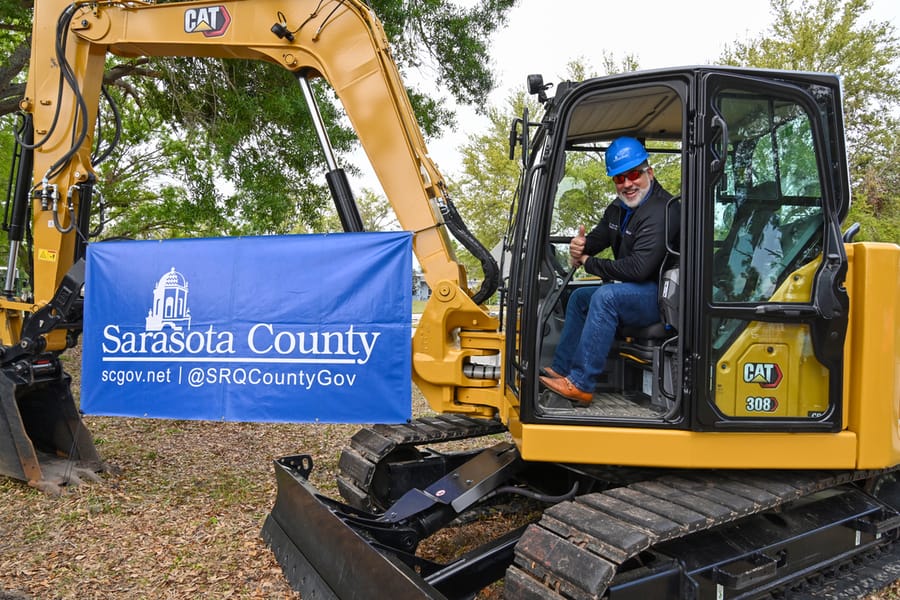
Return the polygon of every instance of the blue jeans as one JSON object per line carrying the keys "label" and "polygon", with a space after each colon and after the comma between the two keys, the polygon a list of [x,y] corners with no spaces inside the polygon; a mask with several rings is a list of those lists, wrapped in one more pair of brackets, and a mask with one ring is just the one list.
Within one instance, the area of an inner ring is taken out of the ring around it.
{"label": "blue jeans", "polygon": [[602,372],[618,326],[644,327],[660,321],[658,302],[658,284],[654,282],[633,283],[621,282],[577,289],[570,297],[566,309],[566,316],[560,340],[551,366],[555,371],[566,376],[580,390],[589,392],[593,391]]}

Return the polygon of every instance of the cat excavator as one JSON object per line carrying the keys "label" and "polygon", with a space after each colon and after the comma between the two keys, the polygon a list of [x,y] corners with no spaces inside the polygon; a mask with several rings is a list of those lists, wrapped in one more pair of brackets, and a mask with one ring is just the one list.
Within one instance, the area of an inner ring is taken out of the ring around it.
{"label": "cat excavator", "polygon": [[[35,3],[31,64],[22,114],[16,190],[7,212],[10,244],[0,359],[0,472],[39,485],[55,485],[47,465],[62,458],[93,472],[104,466],[78,414],[59,358],[80,332],[85,249],[96,180],[92,150],[107,55],[220,57],[268,61],[296,74],[325,157],[329,187],[346,231],[363,229],[347,178],[336,161],[309,82],[315,78],[330,86],[342,105],[403,228],[414,233],[413,249],[432,293],[412,338],[412,378],[434,414],[403,423],[367,426],[351,438],[340,456],[339,499],[324,495],[309,481],[315,465],[307,453],[276,459],[277,496],[261,530],[290,582],[306,598],[472,598],[498,584],[508,598],[694,598],[849,597],[891,584],[900,572],[900,485],[900,246],[854,241],[855,227],[842,228],[851,200],[839,77],[830,74],[696,66],[627,73],[553,86],[532,75],[527,85],[542,107],[539,117],[525,112],[510,126],[510,157],[521,160],[521,174],[497,259],[466,229],[449,196],[445,180],[430,158],[382,28],[372,10],[359,0],[235,0],[175,2],[41,0]],[[659,273],[660,321],[648,328],[621,328],[589,406],[577,405],[541,386],[539,376],[559,345],[568,299],[579,288],[610,284],[568,266],[568,243],[616,197],[604,172],[604,152],[620,135],[640,139],[661,185],[676,195],[668,212],[667,261]],[[433,534],[499,509],[524,513],[506,532],[440,563],[420,552]],[[482,262],[482,287],[474,291],[450,243],[451,233]],[[17,296],[14,276],[20,253],[27,250],[32,292]]]}

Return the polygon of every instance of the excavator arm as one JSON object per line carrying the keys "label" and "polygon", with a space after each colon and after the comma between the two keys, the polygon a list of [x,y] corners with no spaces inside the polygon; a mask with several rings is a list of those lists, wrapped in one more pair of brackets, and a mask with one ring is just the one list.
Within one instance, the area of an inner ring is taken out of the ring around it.
{"label": "excavator arm", "polygon": [[[221,2],[69,2],[62,0],[43,0],[35,4],[31,62],[26,94],[19,105],[25,117],[23,145],[34,174],[26,197],[18,199],[19,208],[30,203],[33,235],[33,298],[25,300],[8,293],[0,301],[4,313],[1,364],[7,367],[39,353],[57,354],[75,342],[81,314],[41,320],[42,328],[31,323],[56,297],[71,267],[83,259],[95,175],[91,153],[107,55],[206,57],[260,60],[273,63],[295,74],[309,106],[329,170],[328,179],[345,229],[362,229],[345,177],[337,166],[308,81],[320,77],[333,88],[361,142],[403,229],[414,232],[413,249],[433,294],[413,340],[413,378],[435,410],[490,417],[502,405],[501,369],[480,370],[477,379],[467,367],[472,356],[499,355],[502,344],[498,321],[482,304],[496,289],[496,267],[488,252],[466,231],[448,197],[444,180],[430,157],[380,23],[368,7],[356,0],[232,0]],[[448,228],[481,259],[486,268],[485,285],[474,295],[468,289],[466,271],[455,259]],[[13,272],[21,242],[11,241],[9,268]]]}
{"label": "excavator arm", "polygon": [[[453,255],[441,218],[445,182],[430,159],[380,25],[368,8],[358,2],[278,2],[247,0],[212,4],[203,2],[156,4],[138,2],[92,3],[41,2],[36,6],[35,24],[54,24],[52,32],[36,26],[29,82],[21,108],[33,116],[36,139],[43,142],[37,149],[34,166],[36,192],[42,197],[52,195],[54,188],[61,197],[93,175],[90,150],[107,53],[123,56],[184,56],[253,59],[274,63],[304,78],[320,76],[327,80],[341,100],[404,229],[416,232],[415,251],[431,286],[445,279],[466,290],[465,276]],[[46,240],[47,249],[60,253],[60,265],[69,264],[73,237],[57,233]],[[61,276],[36,278],[35,291],[38,302],[51,297]],[[50,221],[53,211],[35,211],[35,220]],[[60,205],[59,216],[64,223],[70,217],[68,208]],[[57,52],[63,44],[66,66]],[[72,144],[73,133],[79,145]]]}

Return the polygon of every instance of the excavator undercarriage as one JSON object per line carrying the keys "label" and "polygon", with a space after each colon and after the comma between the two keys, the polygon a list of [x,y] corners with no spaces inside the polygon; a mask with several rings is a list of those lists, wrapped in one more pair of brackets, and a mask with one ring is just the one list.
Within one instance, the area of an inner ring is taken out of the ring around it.
{"label": "excavator undercarriage", "polygon": [[[673,470],[551,465],[534,470],[522,462],[514,446],[503,440],[484,452],[443,453],[424,446],[470,437],[478,429],[501,433],[495,421],[455,417],[448,421],[438,417],[396,426],[378,426],[360,431],[342,455],[340,482],[346,504],[323,497],[308,480],[313,468],[310,456],[285,457],[275,462],[279,496],[262,530],[293,587],[316,598],[468,598],[505,575],[504,593],[506,598],[752,598],[785,597],[852,597],[891,584],[900,570],[900,489],[896,469],[852,471],[798,471]],[[509,532],[447,563],[437,564],[420,558],[415,551],[437,528],[459,526],[465,515],[512,495],[525,496],[524,510],[540,517],[526,527],[516,524]],[[414,486],[401,491],[399,481]],[[551,495],[570,485],[568,493]],[[443,467],[444,477],[433,477]]]}

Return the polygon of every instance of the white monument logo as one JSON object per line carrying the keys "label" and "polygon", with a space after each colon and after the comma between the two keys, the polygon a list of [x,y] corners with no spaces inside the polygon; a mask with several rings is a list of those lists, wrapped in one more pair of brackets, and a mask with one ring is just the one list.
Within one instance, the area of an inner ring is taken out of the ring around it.
{"label": "white monument logo", "polygon": [[191,315],[187,305],[188,283],[184,276],[172,267],[170,271],[164,274],[155,285],[153,292],[153,303],[148,313],[145,327],[147,331],[161,331],[167,326],[176,331],[190,328]]}

